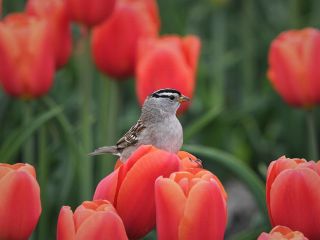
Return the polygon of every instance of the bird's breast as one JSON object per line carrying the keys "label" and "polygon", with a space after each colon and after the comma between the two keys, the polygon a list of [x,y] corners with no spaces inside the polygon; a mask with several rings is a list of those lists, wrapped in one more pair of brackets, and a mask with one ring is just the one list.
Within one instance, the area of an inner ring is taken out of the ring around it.
{"label": "bird's breast", "polygon": [[143,141],[146,145],[151,143],[156,147],[170,152],[174,152],[175,153],[179,151],[182,145],[183,141],[183,132],[182,127],[178,119],[174,116],[175,117],[165,119],[159,123],[148,126],[148,133],[144,134],[145,135]]}

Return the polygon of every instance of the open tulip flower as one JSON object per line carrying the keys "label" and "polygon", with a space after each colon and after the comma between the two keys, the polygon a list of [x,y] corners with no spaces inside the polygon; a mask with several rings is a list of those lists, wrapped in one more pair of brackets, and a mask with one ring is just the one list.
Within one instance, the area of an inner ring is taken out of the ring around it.
{"label": "open tulip flower", "polygon": [[55,61],[51,39],[51,29],[46,20],[35,16],[31,16],[21,13],[14,13],[16,14],[7,15],[0,23],[0,82],[7,93],[13,96],[24,98],[33,98],[41,96],[48,92],[52,84],[55,65]]}
{"label": "open tulip flower", "polygon": [[159,177],[156,181],[155,188],[155,192],[157,220],[157,228],[158,240],[187,240],[208,239],[223,240],[227,221],[227,212],[226,205],[227,195],[221,183],[216,176],[205,169],[194,174],[190,172],[183,171],[172,173],[169,178]]}
{"label": "open tulip flower", "polygon": [[60,211],[57,228],[57,240],[102,240],[106,239],[115,240],[128,240],[123,223],[123,222],[110,202],[103,200],[98,200],[96,201],[86,201],[81,204],[73,213],[69,206],[63,206]]}
{"label": "open tulip flower", "polygon": [[[173,88],[178,90],[183,94],[189,97],[192,97],[195,86],[195,78],[200,48],[200,39],[195,36],[188,36],[183,38],[174,35],[172,36],[167,36],[157,39],[142,39],[139,43],[136,71],[137,78],[136,83],[136,90],[139,102],[142,105],[146,97],[151,93],[160,88]],[[183,104],[179,110],[180,112],[186,109],[187,104]]]}
{"label": "open tulip flower", "polygon": [[67,11],[69,16],[71,20],[83,24],[88,27],[92,27],[101,23],[105,20],[109,18],[113,11],[115,6],[116,0],[89,0],[91,1],[85,0],[65,0],[67,7]]}
{"label": "open tulip flower", "polygon": [[59,68],[63,66],[67,61],[71,53],[71,30],[68,16],[67,14],[65,1],[61,0],[45,0],[47,1],[39,0],[29,0],[27,3],[26,11],[31,14],[33,14],[47,19],[50,25],[52,36],[56,61],[56,67]]}
{"label": "open tulip flower", "polygon": [[269,232],[271,233],[263,233],[259,236],[257,240],[308,240],[301,232],[297,231],[293,231],[289,228],[284,226],[276,226]]}
{"label": "open tulip flower", "polygon": [[293,230],[302,232],[305,236],[311,240],[316,240],[320,239],[320,223],[319,219],[320,213],[320,162],[307,161],[303,159],[290,159],[283,156],[277,160],[272,162],[268,168],[266,190],[266,197],[270,220],[273,226],[280,225],[287,226]]}
{"label": "open tulip flower", "polygon": [[0,163],[0,239],[11,240],[24,240],[29,238],[37,224],[41,212],[40,189],[36,179],[35,169],[30,164],[15,164],[13,165]]}
{"label": "open tulip flower", "polygon": [[145,38],[153,38],[157,37],[159,29],[159,19],[157,7],[155,0],[141,0],[137,1],[129,0],[119,0],[115,9],[111,17],[106,21],[100,25],[94,28],[92,38],[92,52],[93,58],[99,70],[112,77],[118,79],[125,78],[133,75],[136,63],[136,53],[139,40]]}
{"label": "open tulip flower", "polygon": [[281,33],[272,43],[269,52],[269,65],[268,76],[272,84],[276,90],[288,104],[295,106],[308,108],[320,103],[320,70],[319,66],[320,62],[320,31],[312,28],[308,28],[300,30],[292,30]]}
{"label": "open tulip flower", "polygon": [[135,239],[140,238],[147,234],[155,225],[155,211],[154,188],[155,180],[160,176],[168,176],[173,172],[179,170],[179,159],[176,154],[171,153],[146,145],[138,148],[131,156],[126,163],[121,165],[113,172],[102,180],[97,187],[94,195],[94,199],[105,199],[110,201],[115,207],[119,215],[123,220],[129,239]]}

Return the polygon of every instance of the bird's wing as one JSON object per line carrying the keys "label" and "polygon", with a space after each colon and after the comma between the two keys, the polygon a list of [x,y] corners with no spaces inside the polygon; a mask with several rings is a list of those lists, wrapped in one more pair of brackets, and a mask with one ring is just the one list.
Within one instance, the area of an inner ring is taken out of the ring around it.
{"label": "bird's wing", "polygon": [[138,141],[138,137],[141,132],[145,127],[145,126],[140,118],[137,123],[129,129],[129,130],[116,144],[117,149],[121,151],[123,149],[129,146],[134,144]]}

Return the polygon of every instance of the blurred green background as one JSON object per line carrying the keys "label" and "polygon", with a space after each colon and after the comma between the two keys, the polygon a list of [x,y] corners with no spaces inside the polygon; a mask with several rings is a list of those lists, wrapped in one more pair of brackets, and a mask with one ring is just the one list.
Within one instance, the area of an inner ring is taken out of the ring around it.
{"label": "blurred green background", "polygon": [[[272,88],[266,76],[268,47],[271,41],[282,31],[310,26],[320,27],[320,1],[316,0],[176,0],[158,0],[161,19],[161,34],[196,34],[201,38],[202,44],[201,55],[198,67],[196,88],[191,107],[180,117],[185,133],[185,149],[202,159],[204,167],[218,175],[226,187],[239,191],[249,198],[252,205],[239,207],[238,211],[232,210],[229,214],[229,222],[226,239],[254,239],[263,230],[269,231],[268,220],[264,203],[264,185],[266,170],[269,162],[281,156],[311,158],[309,136],[307,124],[307,114],[302,110],[287,106]],[[0,91],[0,162],[28,162],[36,166],[37,176],[41,186],[43,212],[33,239],[55,239],[56,222],[58,213],[62,205],[70,205],[74,210],[83,200],[90,199],[96,185],[101,178],[111,171],[116,158],[112,156],[104,156],[92,159],[87,156],[83,145],[95,147],[114,143],[138,119],[140,112],[135,93],[134,79],[118,82],[112,81],[95,70],[89,58],[83,55],[81,63],[73,57],[63,69],[56,73],[54,87],[46,97],[33,101],[24,101],[11,98]],[[3,0],[3,16],[11,12],[23,10],[25,1],[19,0]],[[92,88],[91,97],[92,101],[84,103],[83,90],[87,81]],[[235,205],[243,201],[240,194],[233,195],[229,193],[229,203]],[[92,132],[83,133],[83,114],[87,115],[86,120],[92,127]],[[84,134],[92,135],[92,142],[84,143]],[[74,26],[74,39],[76,43],[79,30]],[[106,97],[100,99],[106,89],[109,89]],[[151,234],[146,238],[154,239],[155,233]],[[316,110],[316,120],[320,116]]]}

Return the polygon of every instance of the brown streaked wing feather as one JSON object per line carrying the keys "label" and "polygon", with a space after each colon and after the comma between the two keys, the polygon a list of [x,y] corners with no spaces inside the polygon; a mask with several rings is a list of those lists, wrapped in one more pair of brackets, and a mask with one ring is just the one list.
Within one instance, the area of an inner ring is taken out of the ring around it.
{"label": "brown streaked wing feather", "polygon": [[120,150],[134,144],[138,141],[138,136],[139,134],[145,127],[140,118],[137,123],[129,129],[129,131],[120,139],[119,140],[116,145],[119,150]]}

